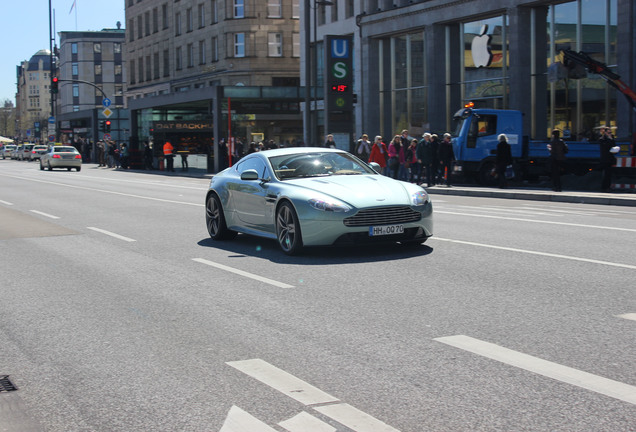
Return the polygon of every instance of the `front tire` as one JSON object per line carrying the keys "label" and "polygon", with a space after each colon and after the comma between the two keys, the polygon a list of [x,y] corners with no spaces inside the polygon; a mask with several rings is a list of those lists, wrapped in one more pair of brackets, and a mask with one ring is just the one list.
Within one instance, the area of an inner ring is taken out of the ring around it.
{"label": "front tire", "polygon": [[39,166],[40,164],[40,170],[44,170],[44,167],[41,161],[40,162]]}
{"label": "front tire", "polygon": [[210,237],[215,240],[230,240],[236,237],[237,232],[228,230],[220,200],[217,195],[212,193],[208,197],[206,204],[206,224]]}
{"label": "front tire", "polygon": [[47,169],[50,171],[52,171],[52,167],[49,161],[47,164]]}
{"label": "front tire", "polygon": [[295,255],[299,253],[303,247],[300,226],[298,217],[292,205],[288,201],[281,204],[276,213],[276,226],[277,240],[283,252],[289,255]]}

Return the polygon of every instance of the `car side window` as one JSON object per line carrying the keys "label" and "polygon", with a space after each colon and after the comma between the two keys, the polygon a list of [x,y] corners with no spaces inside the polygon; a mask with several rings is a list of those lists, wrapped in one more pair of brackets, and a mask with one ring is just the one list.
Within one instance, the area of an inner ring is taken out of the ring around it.
{"label": "car side window", "polygon": [[264,178],[266,174],[266,168],[264,163],[258,158],[252,157],[241,162],[237,167],[237,172],[240,174],[247,170],[252,169],[256,170],[259,174],[259,177]]}

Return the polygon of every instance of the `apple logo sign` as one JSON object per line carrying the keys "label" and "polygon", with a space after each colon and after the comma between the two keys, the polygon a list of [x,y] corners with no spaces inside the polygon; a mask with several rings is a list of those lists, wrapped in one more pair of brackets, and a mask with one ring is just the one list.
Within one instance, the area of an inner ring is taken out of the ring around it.
{"label": "apple logo sign", "polygon": [[486,34],[488,30],[488,24],[482,26],[481,30],[480,35],[474,37],[471,44],[471,49],[472,57],[476,68],[482,67],[486,67],[490,65],[493,57],[490,48],[490,44],[491,36]]}

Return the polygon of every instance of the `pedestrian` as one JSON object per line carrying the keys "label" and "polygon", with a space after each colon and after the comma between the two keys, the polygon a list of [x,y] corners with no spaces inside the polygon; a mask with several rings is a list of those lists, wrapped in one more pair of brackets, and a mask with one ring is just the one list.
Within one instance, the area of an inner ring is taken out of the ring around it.
{"label": "pedestrian", "polygon": [[382,141],[382,137],[378,135],[375,137],[374,142],[371,148],[369,159],[369,163],[374,162],[378,164],[382,168],[381,173],[384,174],[384,171],[387,166],[388,151],[386,145]]}
{"label": "pedestrian", "polygon": [[452,182],[451,180],[452,176],[452,165],[454,160],[455,162],[455,157],[452,145],[450,133],[445,133],[442,141],[439,146],[438,153],[439,158],[440,162],[441,171],[442,171],[441,175],[446,177],[446,186],[451,188]]}
{"label": "pedestrian", "polygon": [[417,154],[417,149],[418,143],[417,139],[412,139],[410,144],[405,153],[405,167],[407,168],[409,175],[409,181],[412,183],[418,183],[420,175],[421,164],[418,159]]}
{"label": "pedestrian", "polygon": [[443,181],[443,175],[440,171],[439,164],[439,152],[440,142],[438,134],[431,134],[431,141],[430,139],[431,148],[430,150],[432,159],[431,166],[431,171],[433,180],[433,184],[441,184]]}
{"label": "pedestrian", "polygon": [[327,137],[327,139],[324,145],[324,147],[329,148],[336,148],[336,144],[334,140],[334,138],[332,134],[328,134]]}
{"label": "pedestrian", "polygon": [[98,166],[101,167],[106,166],[105,161],[105,151],[104,142],[101,140],[97,142],[97,148]]}
{"label": "pedestrian", "polygon": [[120,147],[120,164],[122,169],[128,169],[129,167],[129,153],[127,145],[123,142]]}
{"label": "pedestrian", "polygon": [[229,166],[229,156],[227,143],[226,143],[225,139],[221,139],[219,143],[219,171],[221,171],[225,169]]}
{"label": "pedestrian", "polygon": [[361,160],[366,161],[369,159],[371,148],[371,142],[370,142],[367,134],[363,134],[357,142],[356,150],[356,154]]}
{"label": "pedestrian", "polygon": [[619,149],[615,149],[615,141],[613,136],[609,127],[604,126],[601,130],[601,136],[599,140],[600,154],[600,166],[602,173],[601,190],[604,192],[611,192],[611,180],[613,168],[617,161],[614,153]]}
{"label": "pedestrian", "polygon": [[388,164],[390,174],[391,178],[403,180],[399,177],[401,173],[401,168],[403,167],[405,160],[401,137],[400,135],[395,135],[389,145],[388,150],[389,159]]}
{"label": "pedestrian", "polygon": [[511,147],[505,134],[500,134],[498,137],[498,143],[496,152],[496,172],[498,176],[498,180],[499,188],[507,188],[508,184],[508,180],[506,176],[506,171],[508,166],[512,165],[513,161],[511,153]]}
{"label": "pedestrian", "polygon": [[557,128],[552,131],[551,141],[547,146],[550,153],[551,176],[552,180],[552,187],[553,191],[560,192],[562,191],[561,182],[561,174],[565,167],[566,153],[568,152],[568,148],[564,141],[560,137],[560,132]]}
{"label": "pedestrian", "polygon": [[108,148],[107,149],[107,164],[109,168],[115,168],[116,151],[115,147],[115,143],[111,141],[108,141],[107,144]]}
{"label": "pedestrian", "polygon": [[163,152],[164,158],[166,162],[166,168],[165,168],[167,172],[174,172],[174,148],[172,144],[168,141],[166,141],[163,146]]}
{"label": "pedestrian", "polygon": [[188,149],[184,150],[179,153],[181,157],[182,171],[188,172],[187,171],[189,170],[188,159]]}
{"label": "pedestrian", "polygon": [[[434,164],[437,158],[437,149],[433,146],[432,136],[428,131],[422,135],[422,138],[418,144],[416,152],[418,160],[421,166],[420,173],[425,171],[427,186],[429,187],[434,186],[436,173],[436,164]],[[422,174],[420,174],[420,178],[418,180],[418,184],[423,183],[422,178]]]}
{"label": "pedestrian", "polygon": [[152,148],[147,140],[144,143],[144,168],[147,170],[153,170],[153,153]]}

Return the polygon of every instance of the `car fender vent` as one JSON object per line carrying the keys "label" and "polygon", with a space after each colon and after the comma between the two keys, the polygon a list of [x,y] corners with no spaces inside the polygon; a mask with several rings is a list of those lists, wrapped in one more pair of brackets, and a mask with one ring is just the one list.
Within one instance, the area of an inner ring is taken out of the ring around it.
{"label": "car fender vent", "polygon": [[0,393],[14,391],[18,390],[16,386],[9,380],[9,376],[7,375],[0,375]]}

